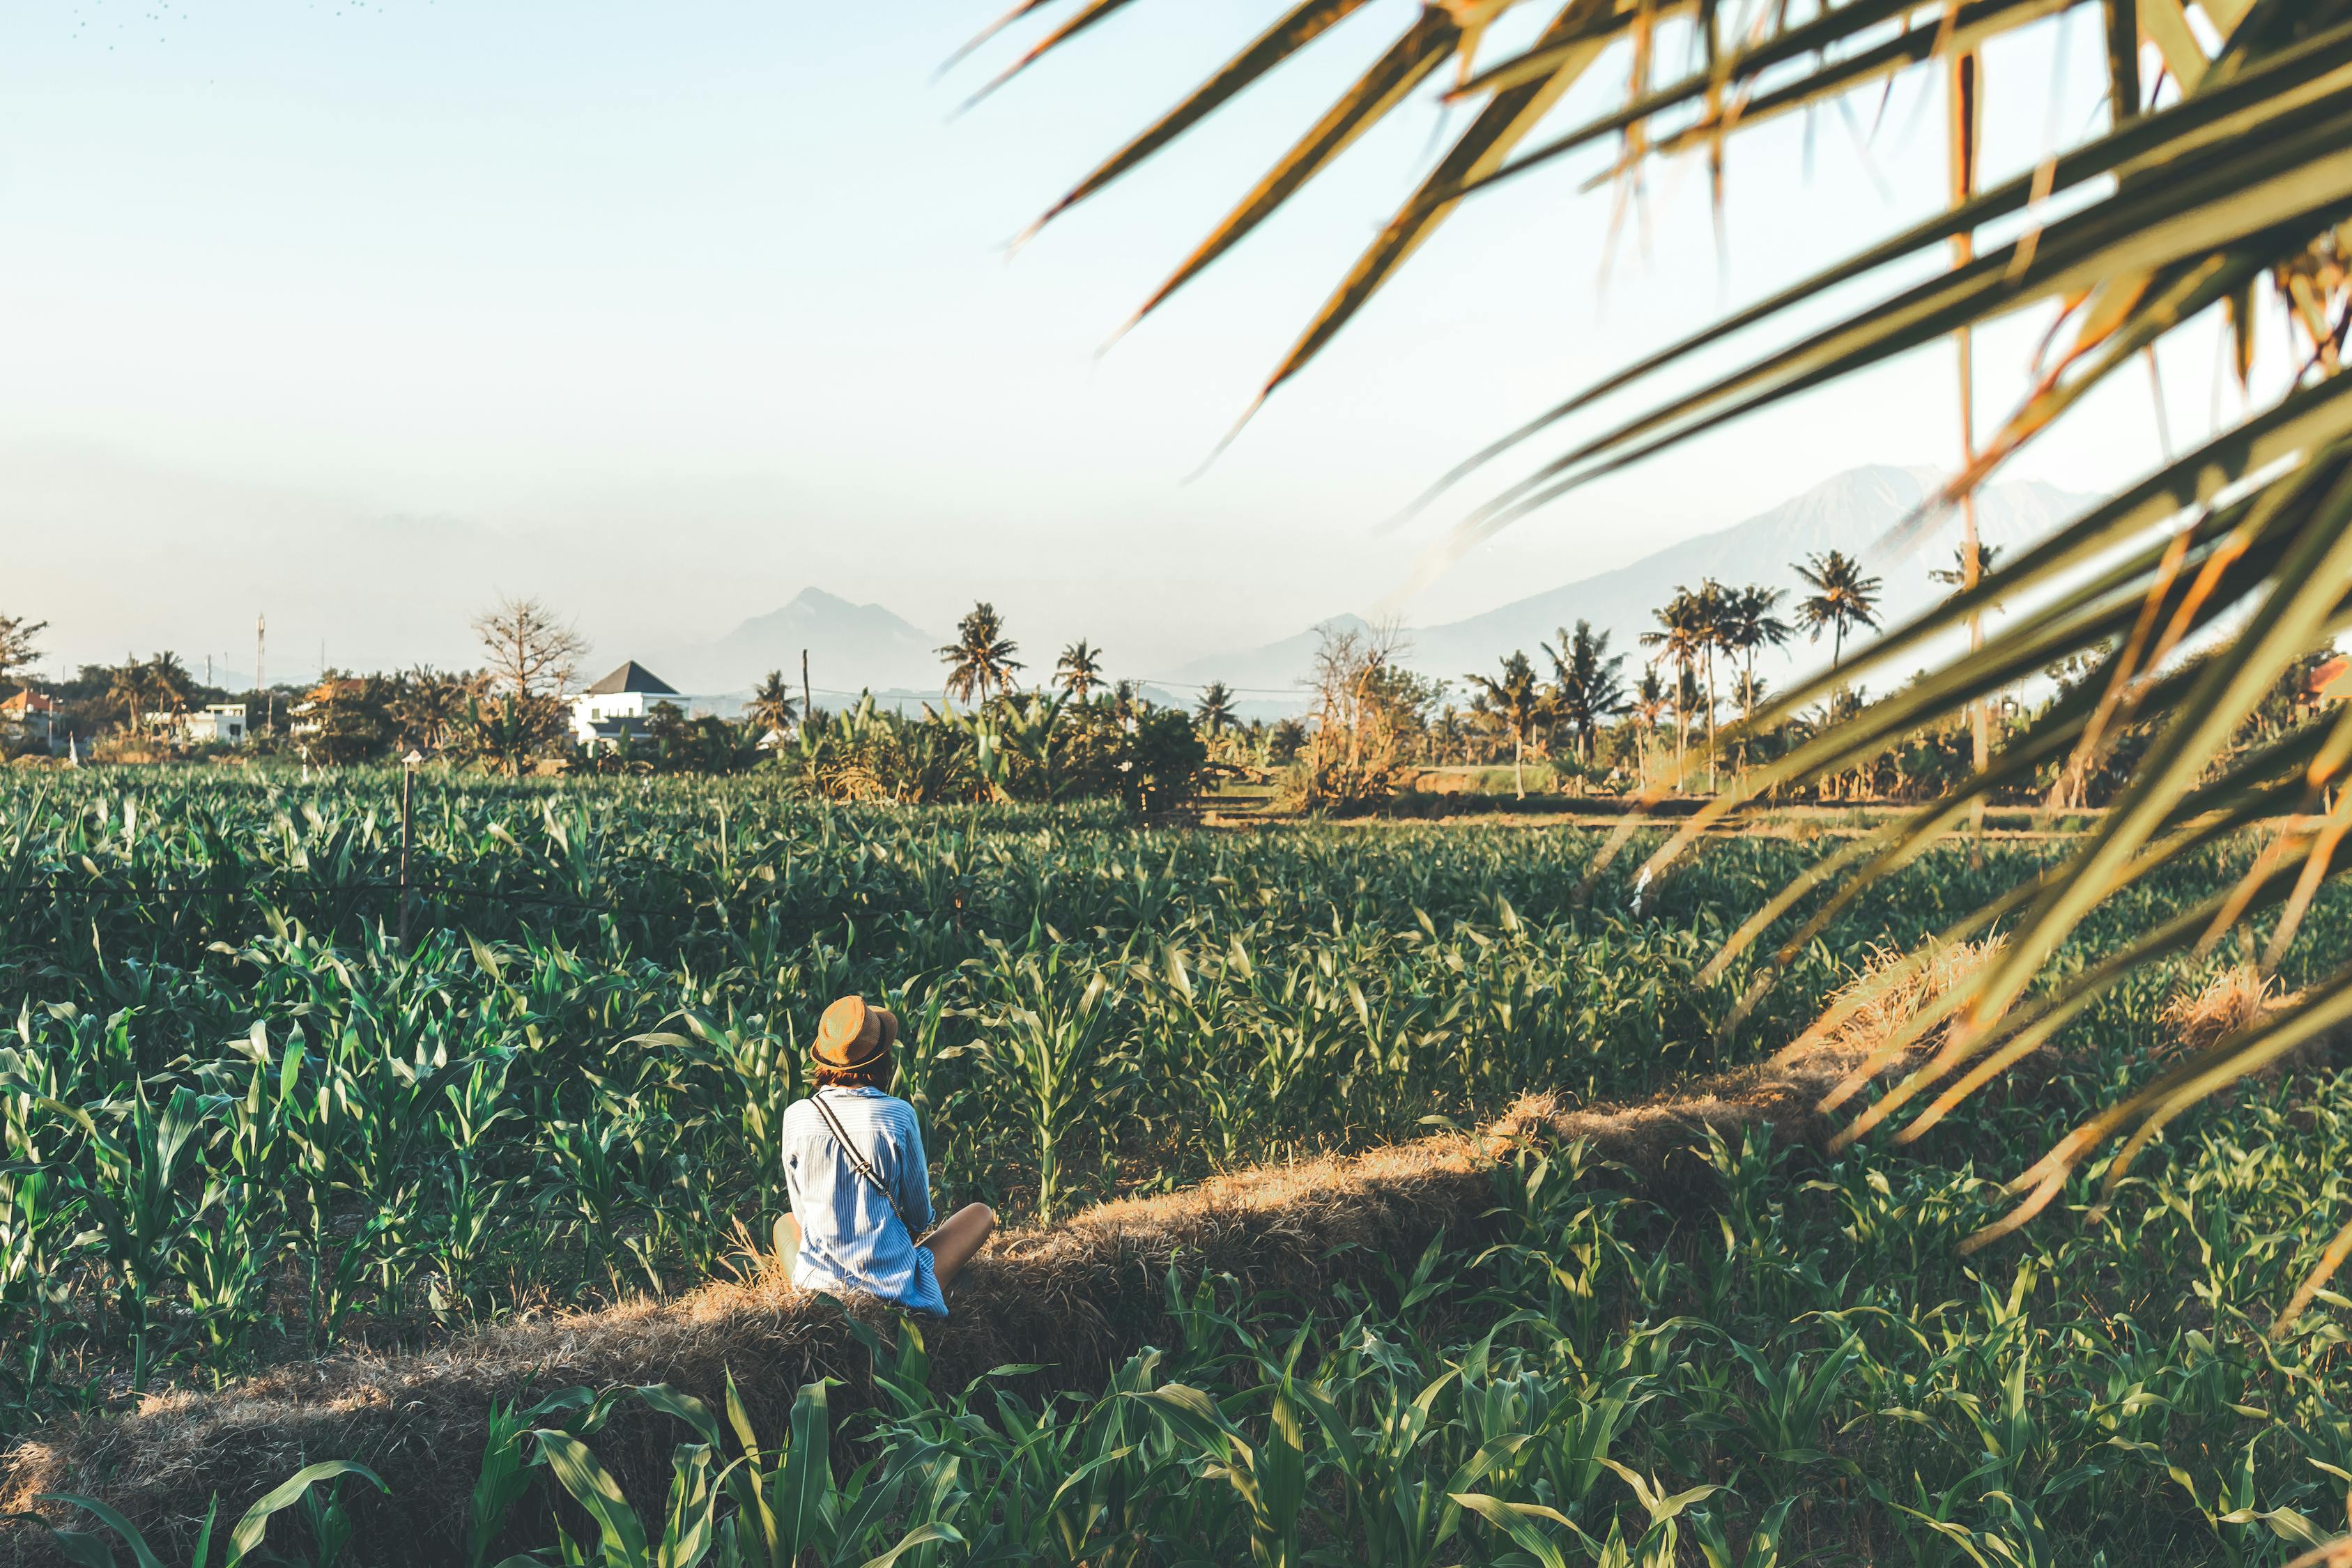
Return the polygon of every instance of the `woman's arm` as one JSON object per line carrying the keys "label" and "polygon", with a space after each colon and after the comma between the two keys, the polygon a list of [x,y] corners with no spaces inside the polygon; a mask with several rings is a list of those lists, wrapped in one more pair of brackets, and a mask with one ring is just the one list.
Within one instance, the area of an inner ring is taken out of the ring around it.
{"label": "woman's arm", "polygon": [[901,1213],[917,1236],[931,1226],[936,1217],[929,1188],[927,1159],[919,1121],[911,1105],[907,1106],[908,1156],[896,1173],[896,1198]]}

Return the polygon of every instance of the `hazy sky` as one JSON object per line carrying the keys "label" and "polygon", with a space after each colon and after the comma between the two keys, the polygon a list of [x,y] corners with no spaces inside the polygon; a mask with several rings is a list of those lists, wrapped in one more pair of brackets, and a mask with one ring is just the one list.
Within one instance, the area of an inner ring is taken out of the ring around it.
{"label": "hazy sky", "polygon": [[[965,116],[952,110],[1008,51],[933,76],[995,0],[815,7],[762,0],[71,3],[0,12],[0,612],[47,616],[56,664],[167,646],[248,668],[255,612],[269,614],[275,669],[469,661],[466,613],[499,591],[545,595],[615,660],[642,645],[712,637],[813,584],[943,630],[975,596],[993,599],[1034,653],[1085,634],[1145,676],[1211,649],[1265,641],[1393,592],[1449,514],[1386,538],[1370,528],[1460,456],[1556,395],[1941,199],[1940,106],[1926,76],[1809,126],[1792,120],[1733,142],[1723,264],[1697,165],[1658,168],[1612,247],[1611,195],[1576,194],[1608,150],[1477,202],[1200,478],[1187,482],[1318,302],[1463,117],[1419,103],[1106,356],[1103,342],[1270,159],[1413,14],[1408,0],[1382,0],[1181,147],[1007,258],[1003,245],[1058,193],[1276,14],[1274,0],[1148,0]],[[1948,464],[1956,447],[1949,353],[1939,350],[1617,479],[1505,536],[1410,606],[1415,621],[1456,617],[1736,521],[1859,462]],[[1993,55],[1991,166],[2003,173],[2079,134],[2095,112],[2097,37],[2086,24]],[[2018,472],[2086,489],[2157,457],[2147,385],[2135,381]],[[2196,356],[2168,372],[2175,438],[2201,432],[2218,404],[2210,363]],[[2006,409],[2034,321],[1986,342],[1985,416]],[[1612,60],[1556,123],[1622,85]]]}

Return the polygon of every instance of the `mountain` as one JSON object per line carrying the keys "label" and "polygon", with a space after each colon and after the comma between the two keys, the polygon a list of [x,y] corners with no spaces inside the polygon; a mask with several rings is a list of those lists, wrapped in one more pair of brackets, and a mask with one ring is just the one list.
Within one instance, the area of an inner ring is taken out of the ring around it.
{"label": "mountain", "polygon": [[[1925,609],[1948,590],[1927,574],[1950,565],[1962,526],[1956,513],[1897,544],[1888,536],[1930,496],[1941,477],[1933,470],[1877,465],[1849,470],[1745,522],[1675,543],[1625,566],[1537,594],[1463,620],[1410,631],[1409,664],[1432,676],[1458,680],[1465,671],[1486,669],[1513,649],[1526,650],[1543,668],[1539,647],[1581,618],[1612,634],[1612,650],[1641,658],[1639,636],[1654,626],[1654,613],[1680,587],[1711,577],[1733,585],[1758,584],[1790,590],[1781,613],[1787,619],[1801,585],[1794,564],[1834,548],[1858,558],[1866,572],[1882,579],[1881,618],[1892,626]],[[2090,500],[2032,481],[1987,487],[1978,498],[1979,533],[1986,544],[2009,552],[2044,536],[2085,508]],[[1318,636],[1312,630],[1261,648],[1192,661],[1185,674],[1262,688],[1291,686],[1307,674]],[[1759,659],[1759,675],[1825,663],[1828,648],[1798,639],[1779,662]]]}
{"label": "mountain", "polygon": [[[1770,510],[1727,529],[1679,542],[1623,567],[1522,599],[1470,618],[1414,633],[1413,664],[1433,674],[1449,675],[1483,668],[1516,647],[1538,657],[1538,646],[1581,617],[1612,633],[1613,649],[1631,652],[1675,590],[1710,576],[1732,585],[1757,584],[1789,590],[1791,603],[1801,586],[1794,564],[1834,548],[1853,556],[1885,584],[1879,609],[1882,623],[1892,626],[1916,615],[1948,591],[1927,575],[1951,564],[1962,525],[1955,513],[1895,548],[1887,537],[1929,497],[1942,478],[1931,469],[1872,466],[1843,473]],[[1987,487],[1977,501],[1979,534],[1984,543],[2008,552],[2044,536],[2090,503],[2043,483],[2027,482]],[[1814,651],[1800,641],[1790,647],[1793,664],[1815,664]]]}
{"label": "mountain", "polygon": [[736,692],[750,689],[770,670],[781,670],[795,689],[800,683],[803,649],[821,705],[838,705],[825,694],[901,689],[937,693],[944,669],[936,649],[947,639],[922,630],[879,604],[856,605],[812,585],[779,609],[747,619],[714,641],[664,649],[653,666],[682,691]]}

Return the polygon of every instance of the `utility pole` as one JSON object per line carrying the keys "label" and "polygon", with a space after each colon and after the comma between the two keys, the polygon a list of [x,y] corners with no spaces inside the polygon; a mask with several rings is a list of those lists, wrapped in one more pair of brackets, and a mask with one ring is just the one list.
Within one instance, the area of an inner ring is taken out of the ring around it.
{"label": "utility pole", "polygon": [[801,658],[803,681],[803,707],[802,728],[805,731],[813,714],[813,691],[810,685],[808,650],[803,647]]}
{"label": "utility pole", "polygon": [[[255,666],[253,676],[254,689],[254,706],[257,710],[262,708],[267,689],[264,675],[264,658],[266,637],[266,614],[257,614],[257,624]],[[249,714],[247,723],[250,730],[252,718],[257,715]]]}

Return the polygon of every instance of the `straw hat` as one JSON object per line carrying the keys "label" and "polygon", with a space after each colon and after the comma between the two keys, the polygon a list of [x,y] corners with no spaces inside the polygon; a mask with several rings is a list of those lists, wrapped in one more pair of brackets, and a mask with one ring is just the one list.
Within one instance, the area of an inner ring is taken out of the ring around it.
{"label": "straw hat", "polygon": [[820,1067],[845,1069],[865,1067],[887,1054],[898,1037],[898,1021],[890,1010],[868,1005],[861,996],[840,997],[825,1009],[809,1051],[813,1060]]}

